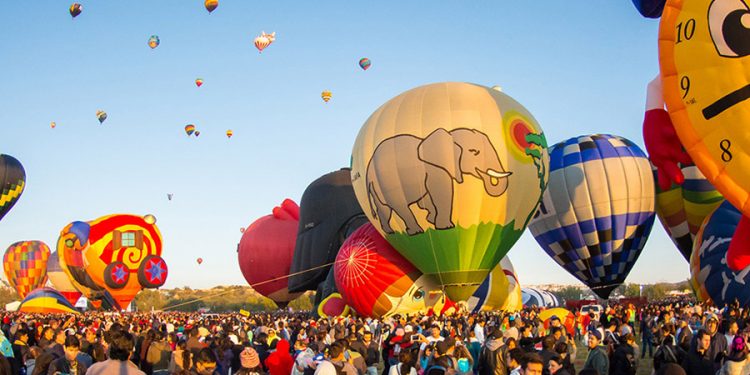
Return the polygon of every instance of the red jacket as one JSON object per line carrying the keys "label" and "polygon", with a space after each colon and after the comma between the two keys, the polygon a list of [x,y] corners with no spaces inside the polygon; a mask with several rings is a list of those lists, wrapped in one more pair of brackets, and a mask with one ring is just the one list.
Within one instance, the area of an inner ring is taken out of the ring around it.
{"label": "red jacket", "polygon": [[277,342],[276,351],[271,354],[266,359],[264,363],[269,370],[269,375],[290,375],[294,364],[294,360],[290,354],[290,345],[286,340],[282,339]]}

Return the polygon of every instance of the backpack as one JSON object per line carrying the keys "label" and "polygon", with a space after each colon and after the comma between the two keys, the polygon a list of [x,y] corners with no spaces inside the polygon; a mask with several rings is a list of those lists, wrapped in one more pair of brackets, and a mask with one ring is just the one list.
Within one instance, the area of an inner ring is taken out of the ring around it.
{"label": "backpack", "polygon": [[344,370],[344,365],[342,362],[341,366],[336,365],[334,362],[330,362],[333,366],[336,372],[336,375],[346,375],[345,371]]}

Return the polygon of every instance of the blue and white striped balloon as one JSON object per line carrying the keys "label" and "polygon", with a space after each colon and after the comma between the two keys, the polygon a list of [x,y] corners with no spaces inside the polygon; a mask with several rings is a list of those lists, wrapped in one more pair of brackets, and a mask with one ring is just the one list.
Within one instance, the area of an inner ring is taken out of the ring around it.
{"label": "blue and white striped balloon", "polygon": [[573,138],[550,147],[550,180],[538,211],[529,225],[530,230],[539,244],[556,262],[589,287],[601,298],[607,298],[611,292],[625,280],[645,244],[653,225],[655,214],[655,186],[648,158],[639,147],[627,139],[617,136],[597,134]]}

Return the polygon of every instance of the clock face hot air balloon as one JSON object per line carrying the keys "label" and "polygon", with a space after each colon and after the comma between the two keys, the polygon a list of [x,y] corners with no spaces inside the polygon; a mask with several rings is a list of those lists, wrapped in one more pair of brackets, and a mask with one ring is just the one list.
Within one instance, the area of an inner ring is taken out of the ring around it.
{"label": "clock face hot air balloon", "polygon": [[332,93],[330,91],[326,90],[324,90],[321,94],[321,99],[322,97],[323,101],[327,103],[331,98],[332,97]]}
{"label": "clock face hot air balloon", "polygon": [[508,95],[480,85],[452,82],[432,84],[410,90],[390,100],[371,115],[360,131],[353,148],[351,178],[359,203],[372,223],[398,251],[421,271],[434,277],[445,289],[452,301],[466,301],[521,235],[536,209],[540,197],[546,186],[548,162],[545,139],[540,127],[528,111]]}
{"label": "clock face hot air balloon", "polygon": [[750,307],[750,289],[748,285],[750,281],[750,266],[738,272],[732,271],[727,265],[726,258],[729,245],[742,215],[731,203],[725,201],[706,217],[700,230],[696,236],[693,251],[690,262],[691,278],[691,284],[699,298],[704,301],[712,300],[715,306],[721,307],[737,300],[743,308]]}
{"label": "clock face hot air balloon", "polygon": [[17,202],[24,190],[25,186],[25,171],[22,165],[16,158],[4,154],[0,154],[0,221],[6,215]]}
{"label": "clock face hot air balloon", "polygon": [[238,255],[240,268],[244,277],[254,290],[276,302],[280,307],[298,297],[301,293],[290,293],[288,287],[288,277],[293,257],[299,223],[299,208],[296,203],[289,199],[285,199],[280,206],[274,208],[272,214],[261,217],[251,224],[243,233],[238,249]]}
{"label": "clock face hot air balloon", "polygon": [[189,136],[193,135],[193,132],[194,134],[196,128],[195,127],[193,124],[189,124],[185,126],[185,133]]}
{"label": "clock face hot air balloon", "polygon": [[100,123],[101,125],[107,118],[107,113],[101,110],[97,110],[96,112],[96,116],[98,120]]}
{"label": "clock face hot air balloon", "polygon": [[152,35],[148,40],[148,46],[152,49],[154,49],[159,46],[160,42],[160,40],[158,36],[156,35]]}
{"label": "clock face hot air balloon", "polygon": [[198,77],[195,81],[195,83],[197,87],[201,87],[203,83],[203,79],[199,78]]}
{"label": "clock face hot air balloon", "polygon": [[512,264],[508,256],[505,256],[501,261],[493,270],[468,301],[469,310],[473,312],[486,311],[519,311],[523,308],[521,287]]}
{"label": "clock face hot air balloon", "polygon": [[71,305],[75,305],[75,304],[82,294],[81,292],[76,289],[69,278],[60,265],[60,263],[57,251],[52,252],[47,262],[47,274],[50,281],[53,286]]}
{"label": "clock face hot air balloon", "polygon": [[599,297],[607,299],[611,291],[624,281],[638,257],[650,233],[654,221],[655,189],[649,160],[637,145],[622,137],[607,135],[589,135],[569,139],[550,148],[550,180],[538,212],[529,226],[532,234],[544,250],[562,267],[593,290]]}
{"label": "clock face hot air balloon", "polygon": [[359,65],[363,70],[367,70],[371,65],[371,60],[368,58],[363,58],[359,60]]}
{"label": "clock face hot air balloon", "polygon": [[376,318],[398,314],[425,313],[443,298],[443,293],[431,277],[424,275],[394,249],[370,223],[362,226],[346,239],[338,253],[334,267],[334,274],[337,288],[343,297],[345,303],[361,315]]}
{"label": "clock face hot air balloon", "polygon": [[750,141],[745,124],[750,122],[750,92],[747,78],[750,74],[750,41],[747,37],[747,17],[750,10],[746,2],[738,0],[688,1],[668,0],[661,19],[659,38],[659,60],[665,100],[675,130],[683,146],[700,170],[722,195],[747,216],[750,215]]}
{"label": "clock face hot air balloon", "polygon": [[3,264],[4,271],[10,285],[15,288],[21,298],[25,298],[27,294],[38,287],[43,286],[47,281],[47,264],[50,253],[50,249],[44,242],[38,241],[20,241],[9,246],[4,255]]}
{"label": "clock face hot air balloon", "polygon": [[82,5],[78,3],[73,3],[69,8],[70,15],[74,18],[81,14],[82,10]]}
{"label": "clock face hot air balloon", "polygon": [[209,14],[215,10],[218,6],[219,1],[217,0],[205,0],[204,3],[204,5]]}
{"label": "clock face hot air balloon", "polygon": [[[672,184],[669,190],[662,191],[656,183],[656,213],[668,234],[685,259],[689,261],[693,246],[693,241],[705,217],[715,209],[724,199],[720,194],[694,165],[680,166],[685,179],[682,185]],[[654,170],[654,178],[656,181],[656,170]]]}

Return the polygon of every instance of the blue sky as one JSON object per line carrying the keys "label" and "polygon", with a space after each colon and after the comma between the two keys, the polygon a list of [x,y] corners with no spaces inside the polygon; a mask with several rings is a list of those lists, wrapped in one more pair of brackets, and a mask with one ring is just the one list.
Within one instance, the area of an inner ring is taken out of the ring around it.
{"label": "blue sky", "polygon": [[[155,214],[164,237],[164,255],[171,269],[167,287],[246,284],[237,265],[236,245],[241,236],[240,230],[288,197],[298,201],[306,186],[320,175],[348,165],[352,144],[361,125],[379,105],[401,92],[426,83],[456,80],[499,86],[530,110],[543,128],[550,144],[574,136],[598,132],[622,135],[642,145],[641,127],[646,85],[658,71],[657,44],[658,21],[643,19],[628,0],[544,1],[253,2],[238,0],[220,0],[219,9],[208,15],[201,0],[169,0],[130,2],[84,1],[82,14],[72,21],[65,2],[39,0],[5,10],[0,35],[0,64],[3,74],[0,97],[0,152],[16,156],[27,169],[27,188],[15,208],[0,222],[0,249],[18,240],[39,239],[54,247],[59,231],[71,220],[90,220],[109,213]],[[657,222],[648,243],[627,281],[631,282],[677,281],[689,277],[688,267]],[[578,283],[543,253],[528,231],[509,253],[522,283]],[[261,54],[251,44],[260,31],[276,32],[276,41]],[[201,132],[200,138],[187,138],[182,128],[192,122]],[[356,65],[362,56],[372,59],[372,68],[364,72]],[[150,35],[159,35],[161,45],[153,50],[146,45]],[[94,112],[104,109],[110,117],[100,126]],[[330,103],[322,103],[320,92],[327,89],[334,93]],[[228,141],[223,132],[232,128],[235,136]],[[202,77],[205,85],[197,89],[193,80]]]}

